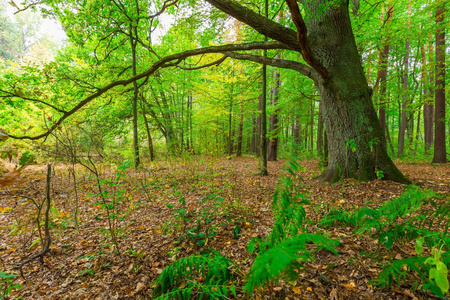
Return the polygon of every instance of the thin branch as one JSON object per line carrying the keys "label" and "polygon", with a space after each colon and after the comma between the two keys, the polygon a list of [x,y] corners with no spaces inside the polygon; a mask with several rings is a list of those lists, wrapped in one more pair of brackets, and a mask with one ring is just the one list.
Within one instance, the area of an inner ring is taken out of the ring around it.
{"label": "thin branch", "polygon": [[49,107],[61,113],[67,113],[67,111],[63,110],[58,108],[53,105],[41,100],[18,95],[18,94],[3,90],[0,89],[0,92],[7,94],[3,96],[0,96],[0,98],[9,98],[14,97],[29,101],[34,102],[40,103]]}

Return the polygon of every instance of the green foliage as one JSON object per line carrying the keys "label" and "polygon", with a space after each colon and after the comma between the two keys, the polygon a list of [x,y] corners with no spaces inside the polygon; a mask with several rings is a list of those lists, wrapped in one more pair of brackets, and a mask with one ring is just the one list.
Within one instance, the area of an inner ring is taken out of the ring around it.
{"label": "green foliage", "polygon": [[[426,290],[428,289],[432,293],[442,298],[449,292],[448,267],[450,264],[450,251],[447,243],[441,240],[441,246],[432,247],[431,256],[421,256],[424,250],[423,248],[424,238],[417,238],[415,248],[418,256],[399,260],[395,260],[387,264],[382,271],[373,282],[373,284],[383,287],[391,287],[394,281],[399,285],[406,280],[408,275],[410,276],[413,270],[418,276],[422,284],[422,289]],[[447,251],[442,253],[444,246]]]}
{"label": "green foliage", "polygon": [[14,284],[14,278],[18,276],[19,275],[14,274],[10,274],[2,271],[1,273],[0,271],[0,299],[6,299],[13,289],[20,289],[22,285],[18,284]]}
{"label": "green foliage", "polygon": [[232,270],[235,266],[232,261],[224,257],[214,250],[212,250],[203,255],[194,255],[177,260],[164,269],[155,282],[155,288],[152,294],[160,300],[165,299],[185,299],[209,297],[211,299],[225,299],[229,293],[236,297],[236,288],[230,283],[234,275]]}
{"label": "green foliage", "polygon": [[[399,260],[392,261],[385,265],[382,271],[373,283],[382,287],[391,287],[394,281],[399,285],[407,280],[412,271],[418,276],[423,289],[428,289],[434,294],[441,297],[448,293],[448,266],[450,262],[450,252],[448,246],[449,239],[447,235],[450,224],[449,216],[450,205],[446,199],[439,199],[435,192],[423,190],[416,186],[410,186],[400,197],[387,201],[377,208],[363,207],[352,212],[340,209],[333,209],[318,224],[325,227],[330,227],[334,225],[354,226],[356,232],[363,233],[369,232],[378,237],[379,243],[390,249],[396,242],[416,240],[415,249],[418,256]],[[424,244],[431,248],[432,257],[421,257],[424,250]],[[444,229],[444,231],[432,231],[435,227]],[[424,208],[424,204],[430,204],[432,209]],[[426,210],[419,214],[419,210]],[[442,253],[444,247],[447,252]]]}
{"label": "green foliage", "polygon": [[303,204],[309,203],[302,194],[298,193],[298,187],[293,180],[301,167],[295,157],[291,157],[286,163],[284,167],[284,173],[280,178],[273,197],[273,208],[275,220],[273,229],[269,236],[263,241],[256,239],[252,240],[249,245],[249,251],[253,252],[259,247],[259,255],[254,262],[247,276],[247,283],[245,287],[246,292],[251,295],[255,287],[264,285],[281,277],[291,279],[296,277],[300,268],[302,268],[301,262],[311,260],[312,256],[309,248],[309,244],[314,244],[320,249],[324,249],[337,254],[334,248],[339,242],[320,235],[305,233],[303,226],[305,220],[306,214]]}
{"label": "green foliage", "polygon": [[257,257],[252,266],[247,276],[247,283],[244,288],[248,294],[252,295],[254,288],[268,284],[272,281],[276,281],[281,277],[288,280],[296,279],[300,270],[304,267],[302,262],[306,261],[310,261],[313,257],[308,249],[308,245],[312,243],[320,249],[324,249],[337,254],[335,248],[337,241],[315,234],[302,233],[298,235],[288,238],[278,243]]}
{"label": "green foliage", "polygon": [[[423,207],[424,202],[431,201],[431,197],[437,195],[431,191],[423,190],[416,186],[409,186],[401,196],[385,202],[379,207],[375,208],[363,207],[352,212],[335,208],[330,211],[319,223],[320,226],[329,227],[335,225],[354,226],[356,232],[363,233],[369,232],[379,237],[379,242],[388,248],[392,248],[394,242],[402,240],[410,241],[420,236],[427,236],[427,242],[436,237],[424,228],[428,221],[432,223],[436,217],[436,213],[421,214],[403,221],[407,215],[411,215]],[[440,208],[441,211],[446,209]]]}
{"label": "green foliage", "polygon": [[222,205],[225,198],[212,194],[200,201],[199,206],[190,210],[183,198],[178,201],[182,206],[176,210],[172,205],[168,205],[168,208],[173,209],[172,215],[172,219],[168,220],[164,225],[166,231],[172,230],[176,232],[181,231],[181,233],[178,240],[188,239],[194,242],[199,246],[205,245],[208,239],[216,235],[216,226],[214,222],[219,216],[226,214],[219,209]]}

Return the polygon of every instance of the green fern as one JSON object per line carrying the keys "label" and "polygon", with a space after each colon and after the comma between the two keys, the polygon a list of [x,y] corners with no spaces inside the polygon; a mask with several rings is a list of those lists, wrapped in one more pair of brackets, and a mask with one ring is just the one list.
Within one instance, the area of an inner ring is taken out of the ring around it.
{"label": "green fern", "polygon": [[425,280],[426,268],[424,264],[426,257],[413,257],[409,258],[400,260],[395,260],[391,262],[384,267],[382,271],[372,283],[372,284],[380,286],[383,288],[386,287],[390,288],[395,281],[400,287],[400,284],[406,280],[406,276],[411,272],[409,271],[414,271],[420,276],[421,280]]}
{"label": "green fern", "polygon": [[247,276],[247,283],[244,288],[250,296],[255,287],[264,285],[272,281],[276,281],[281,276],[288,279],[293,279],[297,278],[299,269],[303,267],[302,262],[312,260],[312,255],[307,249],[307,243],[313,243],[320,249],[324,249],[337,254],[335,247],[339,242],[319,235],[313,234],[302,234],[290,238],[281,242],[257,257],[252,266]]}
{"label": "green fern", "polygon": [[228,283],[234,276],[230,269],[235,265],[232,261],[224,257],[217,252],[212,250],[210,254],[206,255],[194,255],[177,260],[163,270],[162,274],[156,279],[153,295],[158,297],[158,299],[171,299],[175,298],[190,299],[192,294],[201,295],[206,294],[209,298],[216,299],[227,295],[229,289],[233,294],[234,288],[227,287]]}
{"label": "green fern", "polygon": [[251,295],[255,287],[262,286],[274,281],[281,277],[289,279],[296,278],[299,270],[302,266],[302,262],[308,261],[312,259],[308,244],[312,244],[316,245],[317,249],[325,249],[337,254],[334,247],[338,244],[337,240],[329,239],[321,235],[304,233],[304,222],[306,218],[306,212],[302,204],[310,204],[304,195],[299,192],[298,185],[294,183],[293,178],[298,170],[301,168],[295,157],[292,157],[284,167],[284,171],[278,182],[273,198],[274,226],[270,234],[265,240],[253,239],[249,244],[249,251],[252,252],[259,248],[259,255],[254,262],[246,278],[247,282],[244,288],[249,295]]}

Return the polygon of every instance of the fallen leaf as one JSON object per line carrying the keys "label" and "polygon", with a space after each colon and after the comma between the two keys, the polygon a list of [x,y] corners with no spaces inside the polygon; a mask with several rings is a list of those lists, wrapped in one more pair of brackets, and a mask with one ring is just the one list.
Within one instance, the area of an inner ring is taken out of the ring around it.
{"label": "fallen leaf", "polygon": [[298,287],[295,287],[291,290],[296,294],[301,294],[302,292],[302,287],[300,286],[296,286]]}
{"label": "fallen leaf", "polygon": [[354,281],[353,280],[351,281],[347,284],[344,284],[344,287],[348,290],[352,291],[356,290],[356,285]]}
{"label": "fallen leaf", "polygon": [[335,289],[334,287],[330,293],[329,298],[330,296],[330,300],[338,300],[337,293],[336,287]]}
{"label": "fallen leaf", "polygon": [[138,293],[144,289],[145,285],[145,283],[139,282],[136,287],[135,292]]}

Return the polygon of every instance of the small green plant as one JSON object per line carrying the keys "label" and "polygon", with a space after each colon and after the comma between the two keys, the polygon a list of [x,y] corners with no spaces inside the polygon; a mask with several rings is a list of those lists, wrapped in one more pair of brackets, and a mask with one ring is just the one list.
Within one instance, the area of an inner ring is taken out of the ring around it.
{"label": "small green plant", "polygon": [[429,291],[437,296],[442,298],[449,293],[448,268],[447,266],[450,264],[450,251],[442,253],[444,244],[432,248],[431,256],[421,256],[424,250],[423,247],[425,240],[424,238],[419,238],[416,240],[415,249],[418,256],[399,260],[392,261],[385,265],[382,271],[372,283],[380,286],[383,288],[392,286],[393,282],[397,282],[398,286],[402,282],[406,282],[406,277],[413,271],[416,273],[422,285],[421,288]]}
{"label": "small green plant", "polygon": [[377,169],[376,171],[376,175],[378,179],[383,179],[384,177],[384,172],[381,170]]}
{"label": "small green plant", "polygon": [[175,232],[181,231],[181,234],[178,239],[180,241],[184,239],[188,239],[200,246],[204,246],[210,238],[215,237],[217,229],[215,224],[215,220],[222,215],[226,214],[221,211],[220,208],[224,199],[223,197],[219,197],[215,194],[212,194],[200,201],[200,206],[194,210],[196,211],[190,211],[183,198],[178,201],[181,205],[181,207],[175,210],[173,205],[168,205],[167,207],[173,210],[172,215],[172,219],[166,222],[164,226],[167,231],[172,230]]}
{"label": "small green plant", "polygon": [[346,144],[346,148],[347,150],[351,150],[353,153],[356,152],[357,148],[356,141],[353,139],[349,139],[351,140],[347,140]]}
{"label": "small green plant", "polygon": [[10,294],[13,289],[20,289],[22,285],[18,284],[14,284],[13,279],[19,275],[14,274],[10,274],[2,271],[1,273],[0,271],[0,299],[6,299]]}
{"label": "small green plant", "polygon": [[[441,241],[437,246],[432,248],[431,257],[429,257],[425,260],[424,264],[430,266],[429,273],[429,282],[423,286],[423,289],[430,289],[430,291],[440,297],[443,297],[449,293],[448,269],[446,265],[443,261],[442,250],[445,244]],[[420,238],[416,240],[415,248],[416,252],[419,256],[424,252],[423,248],[424,238]]]}
{"label": "small green plant", "polygon": [[[378,242],[389,249],[393,246],[394,242],[401,241],[408,241],[416,239],[417,237],[427,235],[427,243],[435,236],[431,234],[425,228],[428,222],[433,223],[433,219],[439,219],[436,215],[430,212],[426,216],[422,214],[405,220],[406,216],[414,213],[421,209],[424,203],[437,194],[431,191],[423,190],[416,186],[409,186],[401,196],[385,202],[380,207],[376,208],[363,207],[352,212],[336,208],[332,209],[319,223],[319,226],[330,227],[334,225],[354,226],[356,232],[362,233],[369,232],[378,237]],[[439,224],[444,225],[445,219],[438,220]]]}
{"label": "small green plant", "polygon": [[373,152],[374,148],[374,146],[378,145],[379,143],[379,139],[377,138],[375,138],[370,141],[369,142],[370,151]]}

